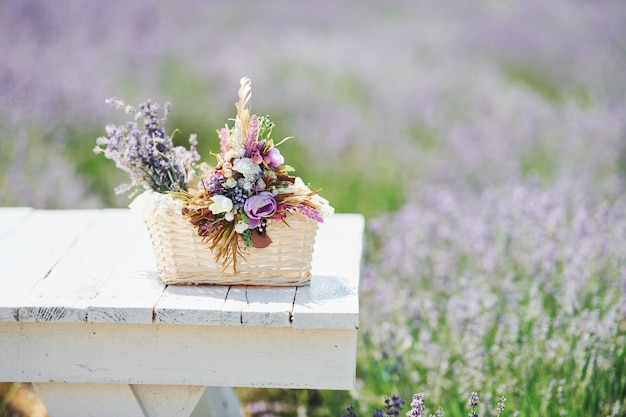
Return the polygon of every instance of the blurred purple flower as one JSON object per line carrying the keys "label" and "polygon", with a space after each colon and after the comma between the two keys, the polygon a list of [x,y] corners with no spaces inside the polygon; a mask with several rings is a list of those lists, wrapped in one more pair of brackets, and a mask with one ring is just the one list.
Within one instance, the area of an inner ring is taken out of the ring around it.
{"label": "blurred purple flower", "polygon": [[411,404],[411,410],[405,415],[408,417],[420,417],[424,415],[424,393],[416,393],[413,397]]}

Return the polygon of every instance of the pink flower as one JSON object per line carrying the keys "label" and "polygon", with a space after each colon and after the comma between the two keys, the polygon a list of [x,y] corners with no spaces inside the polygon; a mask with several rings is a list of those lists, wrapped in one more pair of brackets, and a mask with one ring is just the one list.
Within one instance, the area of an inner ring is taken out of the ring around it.
{"label": "pink flower", "polygon": [[286,208],[286,204],[278,204],[276,213],[272,216],[272,219],[278,222],[281,221],[286,218],[286,214],[285,212]]}
{"label": "pink flower", "polygon": [[274,215],[277,208],[277,204],[274,196],[271,192],[263,191],[256,195],[249,197],[244,204],[244,210],[249,220],[249,228],[252,229],[256,228],[262,218],[268,218]]}
{"label": "pink flower", "polygon": [[220,144],[220,149],[223,155],[224,154],[231,148],[228,142],[229,135],[229,131],[225,128],[221,128],[219,132]]}
{"label": "pink flower", "polygon": [[245,149],[244,156],[248,157],[252,157],[257,149],[258,141],[258,135],[259,131],[258,120],[256,115],[252,115],[250,119],[245,141],[244,144]]}
{"label": "pink flower", "polygon": [[253,162],[257,165],[259,165],[263,162],[263,158],[261,156],[257,151],[252,157]]}

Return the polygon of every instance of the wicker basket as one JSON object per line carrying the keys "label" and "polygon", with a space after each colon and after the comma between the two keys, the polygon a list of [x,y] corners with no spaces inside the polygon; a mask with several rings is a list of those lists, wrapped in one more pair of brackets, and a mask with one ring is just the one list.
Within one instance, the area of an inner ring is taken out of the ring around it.
{"label": "wicker basket", "polygon": [[145,224],[154,249],[158,271],[163,282],[167,284],[190,285],[202,284],[286,286],[303,285],[309,283],[313,248],[318,227],[318,223],[298,214],[289,215],[287,219],[288,226],[280,222],[268,224],[267,231],[273,242],[270,246],[262,249],[251,248],[243,250],[244,258],[237,257],[237,275],[233,273],[232,265],[225,267],[221,262],[215,262],[214,255],[189,221],[181,215],[182,202],[170,196],[149,191],[137,196],[130,206],[131,211],[137,214]]}

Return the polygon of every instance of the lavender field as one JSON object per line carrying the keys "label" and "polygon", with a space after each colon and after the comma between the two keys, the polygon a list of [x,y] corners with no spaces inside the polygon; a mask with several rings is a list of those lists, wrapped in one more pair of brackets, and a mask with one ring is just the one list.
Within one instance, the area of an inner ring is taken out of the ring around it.
{"label": "lavender field", "polygon": [[[413,393],[424,392],[430,415],[441,405],[447,417],[468,415],[467,399],[472,391],[480,393],[480,416],[496,415],[499,395],[507,396],[505,415],[626,416],[626,3],[620,0],[588,1],[391,1],[293,2],[159,1],[57,2],[4,0],[0,6],[0,205],[50,208],[125,207],[130,200],[111,191],[126,178],[92,150],[106,123],[123,121],[103,100],[114,95],[136,104],[147,98],[174,103],[168,127],[180,129],[179,139],[196,132],[206,161],[219,146],[215,132],[232,116],[240,76],[249,76],[253,83],[252,109],[277,121],[276,137],[295,136],[280,148],[288,162],[341,212],[363,212],[368,218],[367,253],[363,277],[357,389],[349,393],[241,392],[251,401],[282,399],[281,415],[294,415],[296,403],[308,404],[308,416],[342,415],[346,404],[353,403],[358,416],[370,415],[386,395],[398,394],[409,403]],[[280,414],[258,406],[248,411],[255,416]]]}

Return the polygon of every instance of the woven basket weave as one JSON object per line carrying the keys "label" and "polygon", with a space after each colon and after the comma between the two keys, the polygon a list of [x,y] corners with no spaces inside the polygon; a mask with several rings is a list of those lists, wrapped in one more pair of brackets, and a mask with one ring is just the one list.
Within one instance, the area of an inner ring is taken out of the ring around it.
{"label": "woven basket weave", "polygon": [[167,284],[192,285],[203,284],[288,286],[309,284],[313,248],[318,227],[318,223],[298,214],[289,215],[287,219],[288,226],[281,222],[269,223],[266,230],[274,243],[263,249],[249,248],[243,250],[243,257],[237,257],[237,275],[234,274],[232,265],[225,267],[221,261],[215,262],[213,253],[190,222],[181,215],[182,202],[170,196],[147,191],[135,198],[129,208],[141,218],[147,229],[155,253],[157,266],[162,281]]}

